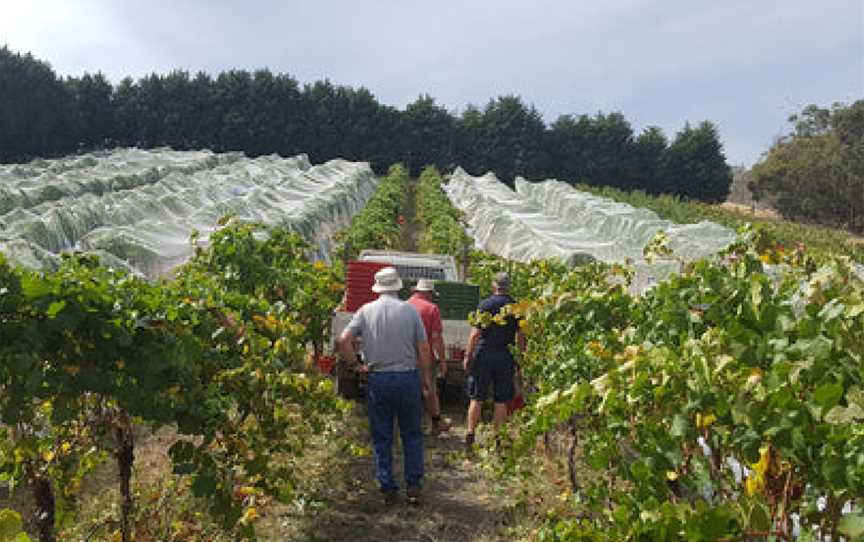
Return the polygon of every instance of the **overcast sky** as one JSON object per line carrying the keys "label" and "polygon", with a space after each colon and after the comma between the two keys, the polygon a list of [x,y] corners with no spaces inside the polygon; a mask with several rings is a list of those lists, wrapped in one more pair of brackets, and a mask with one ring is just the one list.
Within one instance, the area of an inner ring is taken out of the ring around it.
{"label": "overcast sky", "polygon": [[181,69],[214,73],[231,68],[264,68],[291,74],[302,83],[327,78],[338,84],[367,87],[383,102],[400,108],[426,92],[450,109],[459,111],[467,104],[484,105],[492,96],[518,93],[551,123],[558,115],[621,111],[637,130],[657,124],[671,137],[688,121],[712,120],[719,128],[729,163],[751,165],[788,126],[786,118],[810,102],[822,105],[864,98],[864,0],[536,0],[530,1],[494,0],[430,1],[394,0],[236,1],[221,0],[0,0],[0,42],[19,52],[30,52],[51,64],[62,76],[101,71],[115,82],[125,76]]}

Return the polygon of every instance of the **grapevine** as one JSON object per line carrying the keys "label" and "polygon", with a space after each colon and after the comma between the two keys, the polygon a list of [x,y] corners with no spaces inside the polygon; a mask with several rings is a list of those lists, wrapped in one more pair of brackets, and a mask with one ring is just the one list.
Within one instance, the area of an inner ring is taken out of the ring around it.
{"label": "grapevine", "polygon": [[0,261],[0,316],[3,338],[0,354],[0,402],[3,477],[31,488],[38,511],[37,521],[40,540],[55,540],[54,532],[74,517],[74,492],[82,476],[101,459],[112,454],[120,471],[122,539],[130,539],[134,504],[130,488],[137,425],[175,425],[181,438],[169,451],[177,475],[191,478],[193,494],[208,501],[211,512],[226,527],[243,536],[254,536],[254,512],[243,495],[268,494],[284,500],[291,497],[293,471],[287,458],[302,454],[306,437],[321,430],[330,415],[342,408],[328,382],[306,372],[306,344],[320,342],[325,332],[326,314],[342,294],[338,268],[305,260],[309,249],[294,233],[228,220],[173,278],[152,283],[100,265],[93,256],[67,256],[56,271],[27,271]]}
{"label": "grapevine", "polygon": [[551,523],[545,535],[554,540],[628,540],[641,539],[724,540],[767,535],[790,540],[798,520],[802,540],[822,535],[858,537],[864,517],[860,497],[864,492],[864,411],[862,349],[864,342],[864,286],[842,259],[813,260],[802,250],[787,252],[767,241],[763,233],[748,231],[719,260],[691,263],[679,274],[637,298],[627,293],[627,269],[599,264],[576,270],[563,270],[531,283],[554,263],[542,262],[516,266],[516,274],[529,282],[523,302],[513,308],[523,319],[530,343],[522,364],[539,392],[515,423],[520,431],[513,448],[511,467],[534,448],[538,437],[564,423],[578,434],[582,463],[594,474],[574,484],[570,513]]}
{"label": "grapevine", "polygon": [[463,214],[453,206],[441,188],[442,180],[439,172],[435,166],[428,166],[421,174],[418,185],[417,194],[417,217],[423,228],[419,243],[421,251],[439,254],[448,254],[460,259],[463,254],[472,244],[471,238],[466,234]]}
{"label": "grapevine", "polygon": [[398,221],[407,190],[409,178],[407,170],[400,163],[390,167],[387,175],[380,183],[377,189],[364,208],[353,217],[350,225],[333,237],[338,243],[337,255],[343,260],[355,259],[362,249],[396,249],[400,239],[400,226]]}

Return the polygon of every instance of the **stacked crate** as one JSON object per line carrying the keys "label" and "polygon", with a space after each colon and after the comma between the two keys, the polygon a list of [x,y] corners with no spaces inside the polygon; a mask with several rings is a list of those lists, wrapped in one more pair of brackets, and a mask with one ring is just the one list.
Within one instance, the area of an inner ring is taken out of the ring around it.
{"label": "stacked crate", "polygon": [[[445,281],[435,281],[435,290],[438,295],[434,300],[439,307],[442,320],[467,320],[468,314],[476,310],[479,303],[479,286]],[[403,279],[403,287],[399,293],[400,299],[406,300],[413,294],[412,289],[416,286],[417,280],[411,279]]]}
{"label": "stacked crate", "polygon": [[346,276],[346,284],[347,288],[345,309],[349,312],[356,312],[361,306],[378,298],[378,295],[370,290],[374,284],[374,275],[380,270],[388,266],[388,264],[376,262],[354,261],[349,261]]}
{"label": "stacked crate", "polygon": [[479,286],[456,282],[440,281],[436,281],[435,285],[435,289],[438,294],[437,302],[440,308],[442,320],[467,320],[469,314],[477,309],[479,302]]}
{"label": "stacked crate", "polygon": [[[434,301],[439,305],[442,320],[467,320],[468,314],[476,310],[479,302],[479,286],[439,280],[435,282],[435,289],[438,294]],[[351,261],[348,263],[347,278],[346,311],[351,312],[357,311],[362,305],[377,299],[378,295],[371,291],[374,281],[374,275],[389,264],[377,262]],[[411,278],[402,279],[403,287],[399,293],[399,298],[405,300],[411,296],[418,280]]]}

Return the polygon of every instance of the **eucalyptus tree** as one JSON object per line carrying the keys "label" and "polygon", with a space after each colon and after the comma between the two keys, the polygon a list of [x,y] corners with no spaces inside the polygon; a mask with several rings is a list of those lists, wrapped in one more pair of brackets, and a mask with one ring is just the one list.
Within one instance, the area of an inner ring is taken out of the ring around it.
{"label": "eucalyptus tree", "polygon": [[864,232],[864,99],[850,105],[836,104],[830,109],[810,105],[789,120],[796,124],[792,133],[776,142],[762,161],[754,166],[751,187],[756,198],[770,198],[779,211],[787,218],[810,221],[847,228],[856,232]]}

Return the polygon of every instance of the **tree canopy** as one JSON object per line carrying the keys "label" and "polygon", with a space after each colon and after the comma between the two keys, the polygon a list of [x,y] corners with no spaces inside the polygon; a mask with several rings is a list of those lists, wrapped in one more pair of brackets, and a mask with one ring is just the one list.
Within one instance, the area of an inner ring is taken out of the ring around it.
{"label": "tree canopy", "polygon": [[793,132],[777,141],[763,160],[754,166],[751,187],[757,199],[770,198],[779,212],[785,217],[801,221],[809,221],[841,227],[856,232],[864,232],[864,100],[859,100],[850,105],[836,103],[829,109],[811,105],[789,119],[794,125]]}
{"label": "tree canopy", "polygon": [[514,94],[493,98],[482,108],[469,105],[461,113],[451,112],[424,93],[402,110],[380,103],[368,89],[336,85],[327,80],[300,85],[292,76],[264,71],[229,70],[215,75],[179,71],[123,79],[114,86],[100,73],[60,79],[48,64],[4,47],[0,51],[0,162],[13,162],[115,146],[170,147],[177,149],[210,149],[217,152],[241,151],[252,157],[275,153],[285,156],[306,152],[314,163],[336,158],[367,161],[381,174],[393,163],[404,162],[414,176],[429,164],[445,171],[459,165],[476,176],[491,171],[511,186],[517,175],[533,180],[552,177],[572,183],[582,182],[715,201],[725,198],[731,179],[716,128],[706,121],[693,128],[687,125],[670,144],[660,129],[651,126],[637,136],[626,118],[618,112],[562,116],[547,126],[538,110]]}

